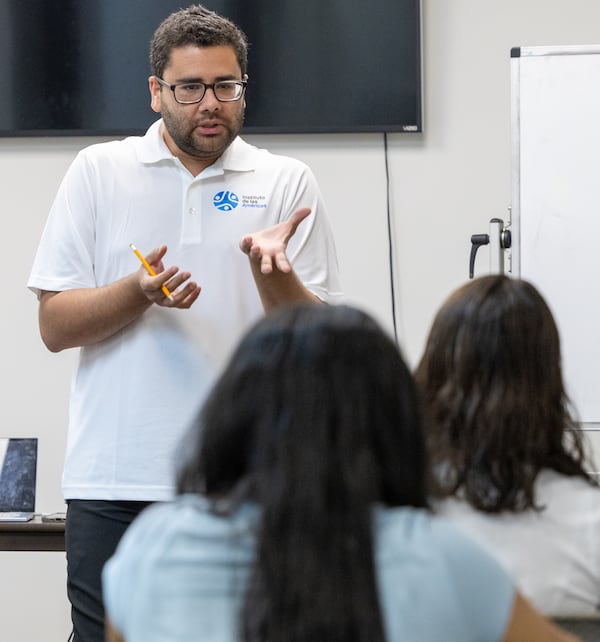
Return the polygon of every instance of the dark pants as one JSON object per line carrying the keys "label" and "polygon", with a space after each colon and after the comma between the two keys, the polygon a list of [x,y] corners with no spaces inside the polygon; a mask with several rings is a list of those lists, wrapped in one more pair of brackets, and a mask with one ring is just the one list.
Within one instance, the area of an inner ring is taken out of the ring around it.
{"label": "dark pants", "polygon": [[67,592],[70,603],[73,628],[71,639],[75,642],[104,642],[104,612],[102,596],[101,573],[104,564],[113,553],[121,537],[131,522],[151,502],[125,501],[69,500],[65,528],[65,539],[67,562]]}

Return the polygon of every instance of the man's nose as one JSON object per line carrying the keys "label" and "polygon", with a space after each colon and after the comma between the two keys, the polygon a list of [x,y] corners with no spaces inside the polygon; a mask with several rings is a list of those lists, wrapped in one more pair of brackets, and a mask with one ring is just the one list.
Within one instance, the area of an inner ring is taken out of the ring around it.
{"label": "man's nose", "polygon": [[214,90],[214,87],[206,86],[205,93],[202,99],[198,105],[200,110],[211,110],[211,111],[220,107],[220,101],[216,97]]}

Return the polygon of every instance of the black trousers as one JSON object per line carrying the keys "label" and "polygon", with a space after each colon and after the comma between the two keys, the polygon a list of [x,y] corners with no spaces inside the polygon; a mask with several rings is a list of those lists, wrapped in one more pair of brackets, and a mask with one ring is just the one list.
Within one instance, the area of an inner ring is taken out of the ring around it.
{"label": "black trousers", "polygon": [[101,574],[104,564],[113,553],[122,535],[133,520],[150,502],[125,501],[69,500],[65,528],[65,541],[67,561],[67,592],[71,607],[73,630],[70,640],[74,642],[104,642],[104,610],[102,597]]}

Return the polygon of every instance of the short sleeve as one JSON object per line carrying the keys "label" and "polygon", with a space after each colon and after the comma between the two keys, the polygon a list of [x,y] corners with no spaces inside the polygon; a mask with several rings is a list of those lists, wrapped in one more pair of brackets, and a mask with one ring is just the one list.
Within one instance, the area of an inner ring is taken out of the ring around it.
{"label": "short sleeve", "polygon": [[94,270],[95,235],[95,193],[93,172],[86,156],[86,150],[82,150],[76,157],[67,171],[54,200],[35,257],[27,285],[38,297],[41,291],[59,291],[97,286]]}
{"label": "short sleeve", "polygon": [[175,501],[154,504],[141,513],[128,528],[112,558],[105,565],[102,578],[106,613],[115,627],[128,642],[164,642],[168,640],[194,640],[200,630],[204,641],[235,642],[238,638],[238,615],[247,584],[248,573],[254,558],[254,540],[250,526],[256,511],[242,507],[233,516],[223,517],[213,514],[201,496],[179,496]]}

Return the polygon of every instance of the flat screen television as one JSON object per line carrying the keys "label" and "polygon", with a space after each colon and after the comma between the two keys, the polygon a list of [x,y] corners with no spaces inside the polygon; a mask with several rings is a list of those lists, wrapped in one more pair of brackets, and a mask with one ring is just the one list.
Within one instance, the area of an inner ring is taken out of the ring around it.
{"label": "flat screen television", "polygon": [[[390,132],[417,132],[422,130],[421,49],[420,0],[207,0],[202,4],[234,20],[246,33],[250,42],[245,133]],[[190,3],[179,0],[0,0],[0,65],[2,81],[0,96],[0,136],[116,136],[142,133],[158,117],[150,108],[147,79],[149,75],[148,46],[154,30],[166,15]]]}

